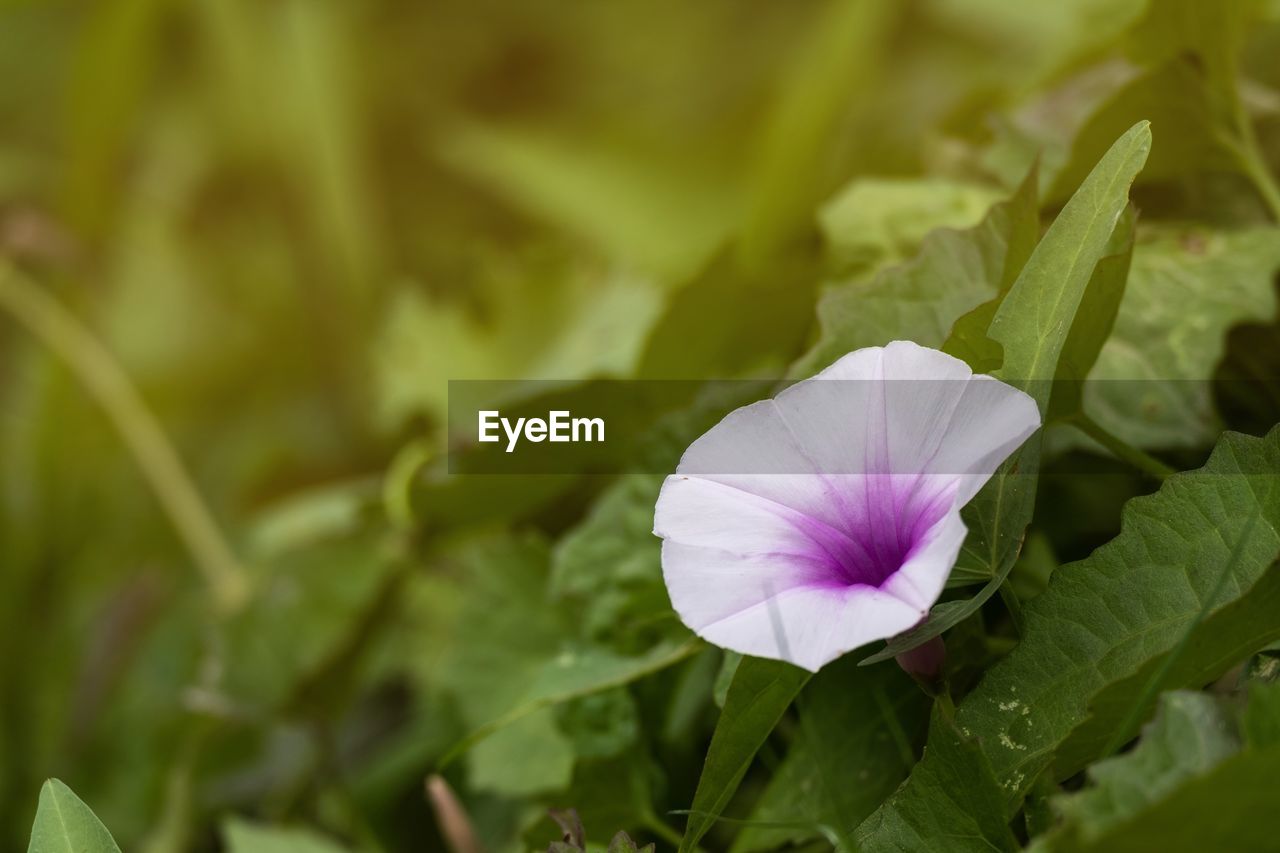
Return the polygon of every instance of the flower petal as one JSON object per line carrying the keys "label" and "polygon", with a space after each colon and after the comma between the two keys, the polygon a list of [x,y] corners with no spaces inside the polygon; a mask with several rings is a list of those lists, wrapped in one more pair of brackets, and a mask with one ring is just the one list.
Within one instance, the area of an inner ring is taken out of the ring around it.
{"label": "flower petal", "polygon": [[776,582],[778,565],[758,556],[746,558],[668,542],[663,547],[664,570],[672,600],[683,621],[700,636],[718,646],[749,655],[783,660],[813,671],[849,651],[874,640],[896,635],[918,623],[925,612],[884,591],[865,586],[827,586],[799,583],[785,587]]}
{"label": "flower petal", "polygon": [[880,589],[925,613],[936,602],[957,559],[967,534],[967,528],[961,518],[959,508],[957,505],[926,532],[898,571],[882,585]]}
{"label": "flower petal", "polygon": [[939,596],[967,535],[959,511],[1006,457],[1040,426],[1039,410],[1030,396],[988,377],[976,376],[959,359],[906,342],[852,352],[813,379],[793,385],[774,398],[736,410],[691,445],[661,491],[655,513],[655,533],[663,538],[663,571],[673,605],[687,625],[711,642],[743,653],[783,659],[812,670],[862,644],[895,635],[919,623]]}

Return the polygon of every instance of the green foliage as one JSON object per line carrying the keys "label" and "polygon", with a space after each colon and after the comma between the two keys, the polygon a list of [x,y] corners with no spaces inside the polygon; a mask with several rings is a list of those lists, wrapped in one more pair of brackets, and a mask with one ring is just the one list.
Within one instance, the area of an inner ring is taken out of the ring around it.
{"label": "green foliage", "polygon": [[305,829],[264,827],[240,819],[230,819],[223,826],[223,836],[228,853],[342,853],[346,848],[318,834]]}
{"label": "green foliage", "polygon": [[1012,851],[1018,847],[1001,809],[1002,789],[980,744],[945,716],[946,711],[936,708],[931,722],[929,741],[921,761],[912,772],[908,785],[889,797],[881,807],[859,827],[855,837],[857,849],[868,851],[914,849],[927,844],[940,844],[957,851],[984,850]]}
{"label": "green foliage", "polygon": [[[307,851],[432,849],[555,850],[1012,849],[1047,851],[1270,849],[1280,767],[1279,364],[1280,4],[1250,0],[931,0],[922,3],[621,0],[611,3],[124,1],[104,4],[7,3],[0,23],[0,523],[0,849],[42,850],[108,851],[141,850]],[[832,663],[817,675],[711,648],[682,626],[667,597],[652,511],[662,482],[690,443],[728,413],[859,348],[902,339],[939,348],[1034,393],[1048,423],[963,511],[969,534],[941,599],[918,628]],[[635,417],[636,438],[551,474],[459,474],[475,457],[449,403],[449,381],[489,379],[493,407],[592,409],[621,380],[691,380]],[[887,659],[937,635],[946,640],[946,681],[923,690]],[[457,793],[447,808],[422,794],[430,775]],[[548,811],[581,819],[570,839]]]}
{"label": "green foliage", "polygon": [[847,841],[852,829],[895,788],[915,762],[927,719],[928,699],[902,671],[892,666],[859,668],[847,657],[817,674],[797,698],[798,722],[793,742],[753,809],[750,821],[731,848],[738,853],[771,849],[785,843],[796,843],[819,837],[838,842]]}
{"label": "green foliage", "polygon": [[27,853],[119,853],[119,848],[109,832],[88,807],[61,781],[51,778],[42,787]]}
{"label": "green foliage", "polygon": [[[1081,380],[1106,337],[1097,328],[1107,329],[1120,299],[1111,293],[1121,285],[1127,257],[1105,254],[1117,226],[1122,232],[1118,242],[1125,243],[1133,222],[1117,224],[1128,203],[1127,189],[1144,161],[1150,141],[1150,131],[1141,124],[1117,141],[1038,243],[995,308],[986,337],[1002,353],[999,374],[1011,385],[1024,388],[1036,399],[1042,413],[1047,413],[1054,393],[1053,379]],[[1041,439],[1039,434],[1005,462],[965,511],[970,531],[958,565],[990,580],[973,598],[939,604],[919,626],[891,640],[886,649],[864,661],[870,664],[909,650],[959,624],[976,612],[1005,582],[1016,561],[1034,508]],[[980,310],[959,319],[961,324],[981,318]],[[1077,313],[1083,305],[1093,313],[1082,316]],[[1024,193],[1034,179],[1024,182]],[[1068,361],[1059,363],[1065,351]]]}
{"label": "green foliage", "polygon": [[[1274,684],[1249,690],[1248,703],[1241,712],[1225,700],[1200,693],[1172,692],[1164,696],[1157,715],[1131,753],[1094,764],[1088,771],[1090,786],[1079,792],[1054,798],[1054,807],[1060,816],[1059,824],[1034,847],[1038,850],[1124,850],[1137,843],[1189,849],[1220,844],[1235,849],[1262,849],[1270,843],[1266,829],[1250,817],[1274,796],[1275,782],[1266,775],[1280,762],[1274,734],[1278,720]],[[1203,820],[1216,825],[1208,832]]]}
{"label": "green foliage", "polygon": [[787,663],[744,656],[735,670],[698,784],[680,847],[681,851],[694,850],[728,805],[756,754],[798,693],[809,680],[811,674]]}
{"label": "green foliage", "polygon": [[998,375],[1011,384],[1024,388],[1035,397],[1043,413],[1047,411],[1049,390],[1046,383],[1057,375],[1057,366],[1093,273],[1128,202],[1128,189],[1145,162],[1151,145],[1151,132],[1147,123],[1140,123],[1122,135],[1100,160],[1046,232],[998,308],[987,334],[1003,348],[1003,361]]}
{"label": "green foliage", "polygon": [[1085,391],[1084,408],[1100,423],[1125,440],[1144,448],[1198,446],[1221,429],[1207,380],[1225,351],[1225,334],[1233,325],[1249,321],[1266,321],[1275,316],[1277,304],[1272,281],[1280,265],[1280,233],[1269,227],[1224,231],[1172,226],[1146,230],[1136,245],[1130,274],[1113,332],[1102,350],[1092,377],[1098,380]]}
{"label": "green foliage", "polygon": [[928,346],[940,347],[946,340],[954,319],[994,297],[1011,269],[1022,265],[1022,247],[1036,238],[1034,184],[1025,183],[1013,199],[993,207],[979,224],[965,231],[944,228],[927,234],[914,258],[875,274],[828,284],[818,304],[819,340],[792,370],[797,375],[810,375],[853,349],[907,339]]}
{"label": "green foliage", "polygon": [[[1242,651],[1204,621],[1195,622],[1203,607],[1212,615],[1268,589],[1262,580],[1280,554],[1280,493],[1274,473],[1280,463],[1280,429],[1264,440],[1229,434],[1223,438],[1204,468],[1170,477],[1158,493],[1127,505],[1121,535],[1082,562],[1061,567],[1054,573],[1047,589],[1023,608],[1023,641],[996,665],[958,708],[957,725],[980,743],[1008,804],[1016,805],[1038,775],[1052,766],[1056,749],[1090,715],[1090,701],[1108,687],[1139,672],[1143,666],[1170,653],[1186,631],[1193,639],[1181,656],[1192,681],[1170,678],[1162,687],[1202,684],[1219,674]],[[914,776],[930,763],[926,757],[896,797],[882,808],[889,812],[914,809],[929,798],[929,780],[917,785]],[[1253,622],[1261,636],[1252,638],[1255,650],[1280,635],[1280,624]],[[1252,511],[1263,518],[1234,560],[1232,550]],[[868,839],[892,843],[893,835],[875,831],[888,817],[872,816]],[[1128,701],[1138,700],[1145,685],[1128,681]]]}

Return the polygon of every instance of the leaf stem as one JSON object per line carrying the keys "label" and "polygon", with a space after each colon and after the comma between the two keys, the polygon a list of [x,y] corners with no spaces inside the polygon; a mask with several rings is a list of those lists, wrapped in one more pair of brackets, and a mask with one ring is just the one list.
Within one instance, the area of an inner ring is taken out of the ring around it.
{"label": "leaf stem", "polygon": [[1237,97],[1234,110],[1237,138],[1228,137],[1225,141],[1227,147],[1234,156],[1243,173],[1250,180],[1274,219],[1280,223],[1280,190],[1262,154],[1255,130],[1243,105]]}
{"label": "leaf stem", "polygon": [[1116,436],[1083,412],[1078,412],[1067,421],[1120,459],[1161,482],[1178,471],[1149,454],[1128,443]]}
{"label": "leaf stem", "polygon": [[236,611],[247,601],[249,586],[247,575],[195,487],[171,443],[120,365],[102,343],[83,325],[40,288],[9,265],[0,260],[0,305],[69,367],[80,383],[108,416],[208,584],[218,612],[225,615]]}

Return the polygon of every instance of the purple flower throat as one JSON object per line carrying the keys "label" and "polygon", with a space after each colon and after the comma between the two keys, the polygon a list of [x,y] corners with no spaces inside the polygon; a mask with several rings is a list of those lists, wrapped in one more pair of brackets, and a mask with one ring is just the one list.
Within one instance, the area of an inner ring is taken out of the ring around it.
{"label": "purple flower throat", "polygon": [[802,556],[812,569],[803,585],[833,589],[845,589],[856,586],[879,588],[903,567],[917,550],[926,543],[934,526],[946,516],[954,500],[956,483],[916,476],[886,475],[847,477],[831,483],[828,492],[833,512],[825,522],[809,514],[799,514],[793,520],[813,546]]}

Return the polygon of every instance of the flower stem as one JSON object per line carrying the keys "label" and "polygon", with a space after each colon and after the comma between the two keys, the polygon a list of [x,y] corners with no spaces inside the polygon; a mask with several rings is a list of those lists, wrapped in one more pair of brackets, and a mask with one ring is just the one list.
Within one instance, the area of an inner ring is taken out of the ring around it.
{"label": "flower stem", "polygon": [[1122,440],[1103,427],[1086,414],[1079,412],[1068,421],[1086,435],[1101,445],[1117,457],[1157,480],[1162,481],[1176,472],[1176,470],[1147,453]]}
{"label": "flower stem", "polygon": [[249,584],[247,576],[188,475],[175,449],[117,361],[93,334],[45,292],[7,264],[0,262],[0,306],[62,360],[103,410],[116,429],[209,586],[218,612],[226,615],[239,609],[247,599]]}

